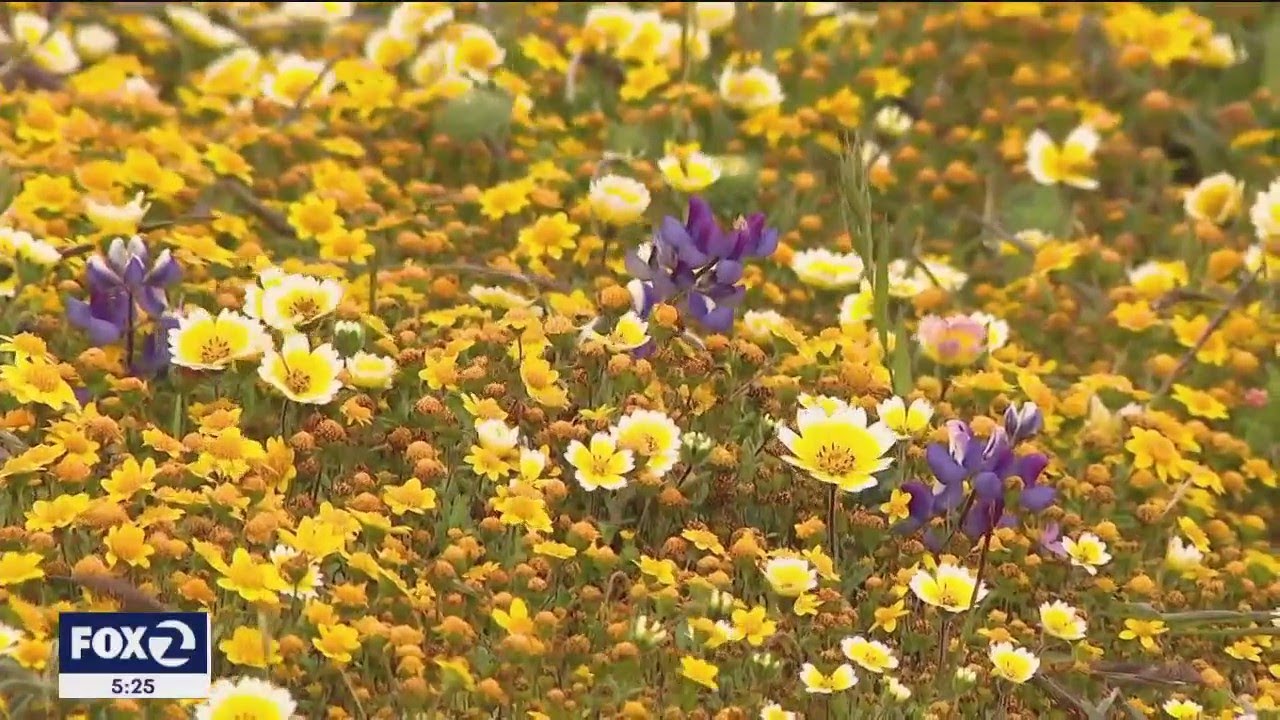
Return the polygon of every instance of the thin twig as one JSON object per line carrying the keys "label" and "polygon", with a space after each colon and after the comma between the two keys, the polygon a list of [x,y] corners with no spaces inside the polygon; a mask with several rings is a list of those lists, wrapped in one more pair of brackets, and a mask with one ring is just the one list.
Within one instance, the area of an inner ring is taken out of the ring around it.
{"label": "thin twig", "polygon": [[433,270],[448,272],[466,272],[504,278],[523,283],[537,289],[549,289],[567,293],[570,289],[568,285],[554,279],[545,277],[525,274],[518,272],[469,263],[450,263],[434,264],[427,267]]}
{"label": "thin twig", "polygon": [[305,89],[294,105],[276,124],[277,129],[283,128],[299,119],[309,99],[324,81],[334,67],[335,61],[330,58],[316,77]]}
{"label": "thin twig", "polygon": [[212,215],[189,215],[172,218],[155,220],[155,221],[141,223],[138,227],[140,232],[147,232],[179,225],[194,223],[210,222],[215,219]]}
{"label": "thin twig", "polygon": [[1225,321],[1232,311],[1239,307],[1247,293],[1262,273],[1266,263],[1262,262],[1257,269],[1250,273],[1218,312],[1213,317],[1194,345],[1186,350],[1178,363],[1161,384],[1154,394],[1153,399],[1160,398],[1167,394],[1176,380],[1189,366],[1196,355]]}
{"label": "thin twig", "polygon": [[249,212],[275,232],[288,237],[296,237],[293,229],[284,216],[262,203],[253,193],[251,188],[238,180],[227,178],[217,183],[227,189],[243,204]]}

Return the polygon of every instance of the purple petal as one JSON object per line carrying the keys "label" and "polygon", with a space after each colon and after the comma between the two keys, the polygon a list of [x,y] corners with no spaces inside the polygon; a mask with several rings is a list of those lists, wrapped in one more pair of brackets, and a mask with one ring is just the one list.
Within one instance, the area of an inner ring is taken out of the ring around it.
{"label": "purple petal", "polygon": [[973,488],[980,498],[987,500],[993,500],[1003,497],[1004,488],[1002,480],[995,474],[991,472],[983,472],[976,476],[973,481]]}
{"label": "purple petal", "polygon": [[732,327],[734,315],[734,308],[730,306],[716,305],[711,299],[700,293],[693,293],[688,300],[688,306],[692,317],[713,332],[726,332]]}
{"label": "purple petal", "polygon": [[146,277],[146,284],[155,287],[164,287],[172,284],[180,280],[182,275],[181,267],[167,248],[159,256]]}
{"label": "purple petal", "polygon": [[151,317],[157,317],[164,314],[168,308],[167,298],[164,290],[156,287],[147,286],[143,286],[136,298],[140,307]]}
{"label": "purple petal", "polygon": [[971,507],[963,522],[962,531],[971,538],[979,538],[991,532],[1000,521],[1004,513],[1004,503],[1002,499],[996,500],[979,500]]}
{"label": "purple petal", "polygon": [[653,273],[650,265],[641,259],[636,249],[631,249],[626,253],[624,261],[625,268],[628,274],[634,278],[645,280],[651,279]]}
{"label": "purple petal", "polygon": [[1052,504],[1056,496],[1056,489],[1046,485],[1035,485],[1023,489],[1019,496],[1019,504],[1025,509],[1031,512],[1038,512],[1044,510]]}
{"label": "purple petal", "polygon": [[659,233],[659,240],[675,249],[680,260],[685,263],[695,266],[705,265],[708,259],[704,252],[695,245],[694,240],[686,226],[671,216],[666,216],[661,222]]}
{"label": "purple petal", "polygon": [[130,287],[136,287],[142,284],[147,275],[147,268],[140,257],[132,256],[127,262],[123,269],[121,276],[124,283]]}
{"label": "purple petal", "polygon": [[912,518],[916,519],[922,523],[933,517],[934,499],[931,489],[923,483],[917,480],[913,480],[903,483],[901,490],[909,494],[908,511]]}
{"label": "purple petal", "polygon": [[105,345],[117,341],[123,333],[122,327],[107,320],[94,316],[93,307],[89,304],[77,299],[71,298],[66,301],[66,311],[68,320],[72,325],[85,331],[95,345]]}
{"label": "purple petal", "polygon": [[94,397],[92,393],[88,388],[82,387],[73,389],[73,393],[78,403],[82,407],[93,401]]}
{"label": "purple petal", "polygon": [[123,283],[122,279],[101,255],[95,255],[86,262],[86,281],[89,289],[103,289],[116,287]]}
{"label": "purple petal", "polygon": [[740,280],[743,274],[744,269],[742,263],[734,260],[725,259],[718,262],[714,273],[716,282],[728,285],[732,285]]}
{"label": "purple petal", "polygon": [[773,228],[765,228],[760,234],[754,247],[750,252],[751,256],[761,258],[766,258],[772,255],[777,249],[779,242],[779,232]]}
{"label": "purple petal", "polygon": [[959,485],[968,474],[964,467],[959,463],[955,459],[944,445],[937,443],[928,446],[926,453],[926,460],[935,477],[942,483],[948,486]]}
{"label": "purple petal", "polygon": [[1044,454],[1036,452],[1018,457],[1010,467],[1010,474],[1020,477],[1023,481],[1025,486],[1032,486],[1036,484],[1048,463],[1048,458]]}

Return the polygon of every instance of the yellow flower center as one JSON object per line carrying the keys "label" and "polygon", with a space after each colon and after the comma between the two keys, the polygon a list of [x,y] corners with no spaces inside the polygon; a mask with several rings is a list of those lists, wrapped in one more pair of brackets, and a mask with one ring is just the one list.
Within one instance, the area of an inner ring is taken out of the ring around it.
{"label": "yellow flower center", "polygon": [[61,377],[55,366],[47,364],[37,364],[29,367],[26,377],[27,382],[40,393],[51,393],[58,389],[61,381]]}
{"label": "yellow flower center", "polygon": [[310,388],[311,382],[311,378],[309,374],[300,370],[289,370],[286,375],[284,382],[286,386],[293,392],[297,394],[301,394],[305,392]]}
{"label": "yellow flower center", "polygon": [[200,359],[203,364],[214,364],[222,361],[229,357],[231,353],[231,347],[228,341],[219,337],[210,337],[201,345],[200,352]]}
{"label": "yellow flower center", "polygon": [[856,469],[858,463],[857,456],[850,448],[836,445],[828,444],[820,447],[815,456],[815,465],[825,473],[834,476],[844,475]]}
{"label": "yellow flower center", "polygon": [[250,718],[257,720],[283,720],[277,705],[266,698],[246,694],[232,696],[222,701],[211,715],[211,720],[244,720]]}

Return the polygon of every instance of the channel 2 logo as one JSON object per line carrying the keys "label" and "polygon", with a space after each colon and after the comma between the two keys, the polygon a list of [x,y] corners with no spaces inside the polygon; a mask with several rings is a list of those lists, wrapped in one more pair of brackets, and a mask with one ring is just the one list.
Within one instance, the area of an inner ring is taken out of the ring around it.
{"label": "channel 2 logo", "polygon": [[114,613],[70,612],[59,615],[59,697],[63,699],[111,699],[126,698],[191,699],[207,697],[211,681],[210,616],[206,613],[179,612],[167,613]]}

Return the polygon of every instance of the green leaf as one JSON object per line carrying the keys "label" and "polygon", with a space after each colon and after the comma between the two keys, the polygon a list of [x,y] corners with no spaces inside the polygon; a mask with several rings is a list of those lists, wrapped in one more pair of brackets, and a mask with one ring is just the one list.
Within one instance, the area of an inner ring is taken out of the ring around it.
{"label": "green leaf", "polygon": [[1049,231],[1063,228],[1066,224],[1068,209],[1064,204],[1062,196],[1055,187],[1045,186],[1034,183],[1022,183],[1009,188],[1002,198],[999,212],[1002,226],[1013,232],[1034,228]]}
{"label": "green leaf", "polygon": [[890,369],[893,387],[895,394],[905,397],[914,387],[911,368],[911,359],[909,354],[905,323],[900,320],[895,329],[895,345],[892,356]]}
{"label": "green leaf", "polygon": [[1269,90],[1273,96],[1280,93],[1280,13],[1272,10],[1264,28],[1262,45],[1264,49],[1262,61],[1261,85]]}

